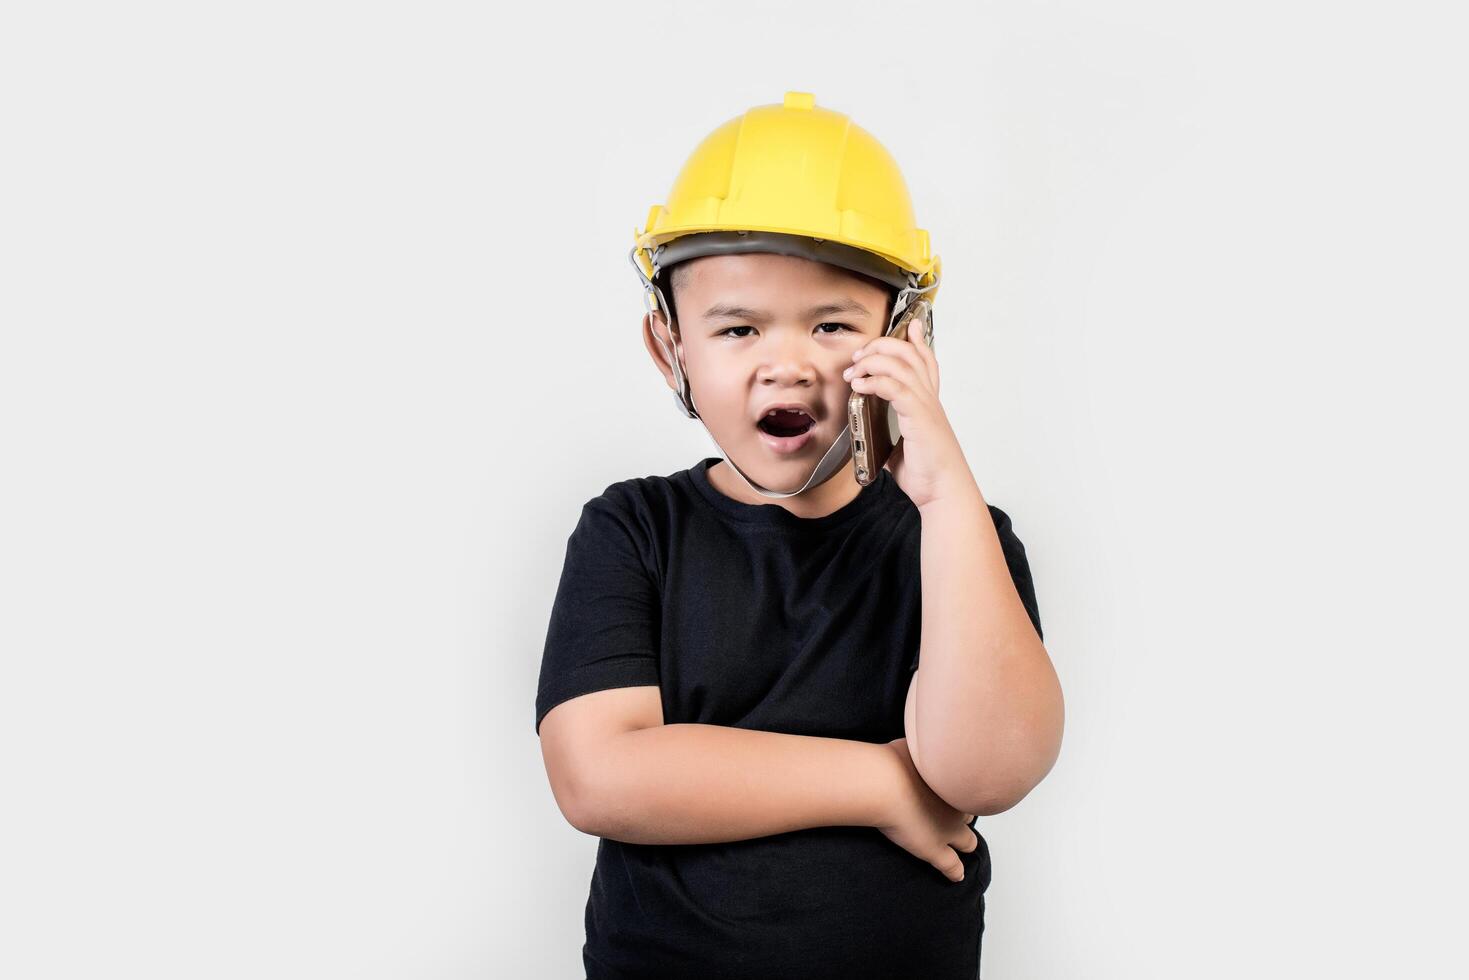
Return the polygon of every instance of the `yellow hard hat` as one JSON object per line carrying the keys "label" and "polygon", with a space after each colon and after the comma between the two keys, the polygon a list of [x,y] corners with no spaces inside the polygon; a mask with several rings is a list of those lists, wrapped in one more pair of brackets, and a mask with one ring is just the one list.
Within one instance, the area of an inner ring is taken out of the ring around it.
{"label": "yellow hard hat", "polygon": [[939,261],[931,254],[928,231],[917,227],[907,186],[893,157],[870,133],[853,123],[846,115],[816,106],[812,93],[787,91],[781,105],[759,105],[713,130],[693,151],[673,184],[666,204],[651,206],[644,231],[635,231],[636,245],[645,250],[692,233],[711,231],[770,231],[841,243],[876,254],[908,272],[927,278]]}
{"label": "yellow hard hat", "polygon": [[644,230],[634,229],[633,262],[650,288],[663,267],[701,255],[745,251],[776,251],[807,256],[868,275],[902,290],[915,288],[933,303],[942,263],[930,250],[929,233],[916,225],[908,187],[892,155],[870,134],[841,113],[817,107],[812,93],[787,91],[782,104],[759,105],[717,127],[695,148],[675,180],[666,203],[650,207]]}
{"label": "yellow hard hat", "polygon": [[[695,148],[675,180],[665,204],[651,206],[644,230],[634,229],[634,246],[628,254],[642,281],[647,310],[661,309],[670,319],[672,307],[663,294],[661,272],[679,262],[707,255],[770,251],[814,259],[874,278],[898,290],[885,333],[891,332],[908,305],[921,298],[931,305],[940,281],[941,260],[931,252],[928,232],[916,225],[908,189],[894,158],[873,136],[839,112],[817,107],[812,93],[787,91],[781,104],[759,105],[717,127]],[[684,415],[699,418],[682,364],[677,325],[670,323],[674,351],[668,354],[679,387],[674,396]],[[850,432],[845,430],[806,483],[824,481],[842,461],[840,454],[850,446]],[[745,477],[747,484],[768,497],[792,496],[765,490]]]}

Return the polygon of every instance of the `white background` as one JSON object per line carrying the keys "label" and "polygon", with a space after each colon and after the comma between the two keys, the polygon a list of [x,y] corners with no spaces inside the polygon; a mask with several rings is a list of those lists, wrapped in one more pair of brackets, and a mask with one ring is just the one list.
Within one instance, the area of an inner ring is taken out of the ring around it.
{"label": "white background", "polygon": [[935,315],[946,407],[988,500],[1008,510],[1031,558],[1048,644],[1067,697],[1066,745],[1051,775],[1013,811],[980,821],[995,857],[982,964],[986,979],[1464,976],[1463,681],[1466,188],[1463,29],[1444,4],[1132,3],[652,3],[637,5],[8,3],[0,17],[0,780],[0,974],[17,978],[438,978],[579,976],[582,917],[597,842],[567,825],[551,797],[532,724],[537,669],[566,539],[585,500],[629,476],[672,473],[715,451],[698,422],[679,418],[639,339],[640,289],[625,252],[697,140],[744,109],[805,90],[875,134],[897,157],[946,272]]}

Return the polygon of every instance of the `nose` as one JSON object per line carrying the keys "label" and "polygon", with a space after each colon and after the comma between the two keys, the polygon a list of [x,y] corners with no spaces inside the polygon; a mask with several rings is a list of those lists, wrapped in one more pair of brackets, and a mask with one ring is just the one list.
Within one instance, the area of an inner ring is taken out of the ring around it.
{"label": "nose", "polygon": [[809,384],[814,382],[819,373],[813,357],[819,352],[801,335],[776,331],[767,346],[766,357],[759,372],[760,381],[777,384]]}

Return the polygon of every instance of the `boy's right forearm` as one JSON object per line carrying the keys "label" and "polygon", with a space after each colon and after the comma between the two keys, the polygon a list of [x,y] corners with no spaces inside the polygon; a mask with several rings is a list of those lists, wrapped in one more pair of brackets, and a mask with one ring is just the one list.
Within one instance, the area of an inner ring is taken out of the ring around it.
{"label": "boy's right forearm", "polygon": [[612,738],[597,759],[579,800],[580,828],[586,833],[630,843],[655,844],[708,843],[741,840],[819,826],[879,826],[888,811],[891,800],[904,784],[900,757],[884,744],[836,738],[797,735],[702,724],[670,724],[624,732]]}

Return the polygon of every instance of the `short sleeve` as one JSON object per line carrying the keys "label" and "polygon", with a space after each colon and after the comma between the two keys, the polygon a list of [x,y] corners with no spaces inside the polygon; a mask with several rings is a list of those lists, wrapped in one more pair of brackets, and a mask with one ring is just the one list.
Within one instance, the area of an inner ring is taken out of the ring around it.
{"label": "short sleeve", "polygon": [[[994,523],[1014,586],[1040,638],[1044,638],[1033,581],[1024,546],[1014,531],[1010,517],[998,507],[990,505],[989,510]],[[920,655],[915,651],[910,667],[910,672],[917,669]]]}
{"label": "short sleeve", "polygon": [[572,698],[604,689],[659,684],[658,657],[661,606],[658,592],[638,547],[629,512],[613,495],[605,493],[584,505],[579,521],[567,540],[564,562],[546,636],[537,687],[535,729],[538,736],[542,719],[553,707]]}

